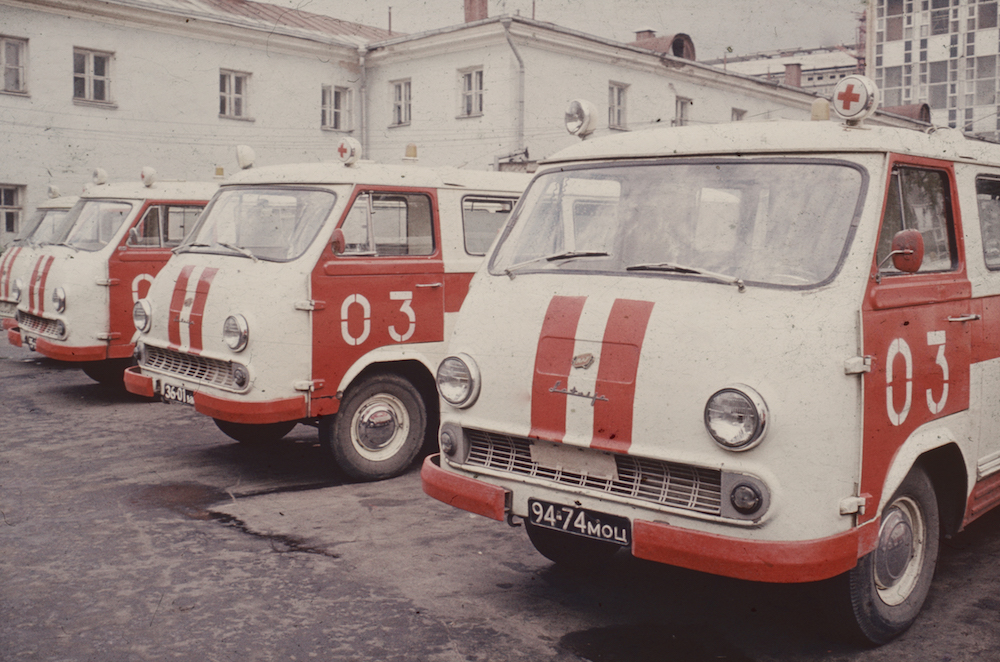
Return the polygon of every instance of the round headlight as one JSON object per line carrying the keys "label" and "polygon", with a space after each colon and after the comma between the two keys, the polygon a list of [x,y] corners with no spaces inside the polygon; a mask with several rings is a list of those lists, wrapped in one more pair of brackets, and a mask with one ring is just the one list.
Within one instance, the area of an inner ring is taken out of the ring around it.
{"label": "round headlight", "polygon": [[15,302],[20,302],[21,296],[23,291],[24,283],[21,277],[17,277],[14,282],[10,293],[12,297]]}
{"label": "round headlight", "polygon": [[66,308],[66,295],[65,291],[62,287],[58,287],[53,291],[51,299],[57,312],[60,313],[64,312]]}
{"label": "round headlight", "polygon": [[223,328],[223,340],[233,351],[238,352],[242,351],[247,346],[248,340],[248,324],[245,318],[241,315],[234,315],[226,318]]}
{"label": "round headlight", "polygon": [[767,409],[762,397],[751,388],[741,385],[721,389],[709,398],[704,411],[704,419],[707,430],[715,440],[724,448],[735,451],[743,451],[754,447],[760,442],[765,431],[767,418]]}
{"label": "round headlight", "polygon": [[151,304],[148,299],[141,299],[134,304],[132,314],[133,322],[136,329],[141,332],[149,332],[152,322],[152,315]]}
{"label": "round headlight", "polygon": [[444,400],[455,407],[464,408],[471,406],[479,395],[480,381],[478,367],[472,358],[465,354],[445,358],[438,367],[436,380],[439,392]]}

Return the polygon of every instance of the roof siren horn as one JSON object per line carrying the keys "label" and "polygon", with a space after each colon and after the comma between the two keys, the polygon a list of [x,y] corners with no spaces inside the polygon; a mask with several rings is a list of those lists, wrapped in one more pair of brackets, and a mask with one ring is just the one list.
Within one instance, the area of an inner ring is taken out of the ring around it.
{"label": "roof siren horn", "polygon": [[593,103],[585,100],[577,99],[570,102],[565,113],[565,125],[568,132],[579,137],[583,140],[596,129],[596,122],[597,110]]}
{"label": "roof siren horn", "polygon": [[834,90],[831,105],[836,115],[843,119],[848,126],[860,127],[864,119],[873,114],[879,102],[879,91],[873,80],[864,76],[852,75],[841,79]]}
{"label": "roof siren horn", "polygon": [[255,153],[253,149],[246,145],[237,145],[236,150],[236,155],[239,168],[243,170],[253,167],[255,160]]}
{"label": "roof siren horn", "polygon": [[141,181],[147,188],[151,187],[155,183],[157,174],[154,168],[148,166],[141,168],[140,177]]}
{"label": "roof siren horn", "polygon": [[354,138],[348,137],[342,137],[335,150],[338,160],[346,166],[350,166],[357,162],[360,158],[362,149],[360,142]]}

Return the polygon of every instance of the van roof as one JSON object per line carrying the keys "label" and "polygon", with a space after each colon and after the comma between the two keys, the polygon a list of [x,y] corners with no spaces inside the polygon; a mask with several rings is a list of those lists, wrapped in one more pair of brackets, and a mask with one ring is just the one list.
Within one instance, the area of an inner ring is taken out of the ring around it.
{"label": "van roof", "polygon": [[103,198],[170,200],[186,201],[209,200],[219,188],[217,182],[157,181],[148,187],[139,181],[102,184],[90,184],[80,197],[84,199]]}
{"label": "van roof", "polygon": [[562,163],[571,161],[612,160],[682,156],[723,155],[867,152],[895,152],[942,159],[985,162],[1000,165],[1000,145],[967,138],[958,130],[946,128],[929,132],[878,126],[851,127],[831,121],[782,121],[746,122],[643,130],[584,140],[549,157],[539,165]]}
{"label": "van roof", "polygon": [[452,167],[433,167],[410,165],[391,165],[360,161],[350,166],[346,166],[338,162],[330,162],[254,167],[234,174],[227,179],[224,185],[299,184],[350,184],[402,186],[433,188],[449,188],[479,190],[500,190],[521,193],[531,179],[528,174],[501,172],[464,170]]}
{"label": "van roof", "polygon": [[38,204],[36,208],[44,210],[51,209],[68,209],[74,206],[80,197],[74,195],[72,196],[62,196],[53,198],[49,198]]}

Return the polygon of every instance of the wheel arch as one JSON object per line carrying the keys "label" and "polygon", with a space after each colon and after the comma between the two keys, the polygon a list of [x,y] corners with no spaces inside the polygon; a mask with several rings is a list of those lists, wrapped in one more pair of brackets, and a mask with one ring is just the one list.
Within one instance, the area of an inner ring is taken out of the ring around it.
{"label": "wheel arch", "polygon": [[427,437],[424,448],[433,450],[437,440],[437,434],[440,418],[440,407],[434,373],[431,367],[423,361],[415,359],[405,359],[403,360],[374,362],[367,365],[351,379],[349,383],[345,386],[345,390],[355,383],[374,375],[383,374],[395,374],[404,378],[416,387],[423,399],[426,408],[427,424]]}

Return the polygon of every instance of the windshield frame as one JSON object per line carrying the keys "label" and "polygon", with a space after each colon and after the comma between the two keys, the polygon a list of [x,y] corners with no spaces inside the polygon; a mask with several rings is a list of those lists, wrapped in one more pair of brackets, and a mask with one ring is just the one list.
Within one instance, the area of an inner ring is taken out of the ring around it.
{"label": "windshield frame", "polygon": [[[834,267],[826,278],[813,283],[795,285],[759,281],[733,274],[742,283],[756,287],[786,290],[809,290],[819,288],[832,282],[841,272],[854,241],[871,184],[869,168],[859,162],[827,155],[815,156],[802,155],[786,156],[768,156],[755,157],[707,156],[660,157],[651,159],[633,159],[610,161],[595,161],[554,167],[538,173],[525,191],[507,223],[502,230],[488,261],[487,269],[490,275],[510,277],[511,266],[498,266],[497,262],[506,243],[528,209],[527,204],[533,189],[549,175],[573,171],[604,170],[642,166],[805,165],[847,167],[859,173],[860,181],[857,191],[857,197],[841,250]],[[688,273],[676,270],[664,271],[653,270],[597,269],[585,259],[569,259],[555,264],[540,258],[529,264],[516,265],[516,276],[531,274],[567,274],[641,278],[696,279],[719,283],[718,275],[707,271],[703,273]]]}
{"label": "windshield frame", "polygon": [[[276,263],[285,263],[299,260],[311,250],[328,226],[342,198],[342,193],[327,185],[317,184],[301,184],[260,183],[222,186],[205,207],[197,222],[183,242],[171,251],[176,254],[224,255]],[[196,240],[212,217],[214,208],[227,194],[234,193],[239,194],[246,191],[295,193],[299,192],[328,194],[332,201],[322,221],[318,223],[315,232],[299,253],[292,257],[280,258],[256,254],[247,248],[226,245],[227,242],[216,242],[210,245],[198,244]]]}
{"label": "windshield frame", "polygon": [[[73,249],[90,253],[96,253],[106,249],[110,246],[117,246],[138,212],[143,206],[143,201],[129,198],[105,197],[89,197],[80,199],[63,220],[64,224],[58,235],[45,245],[55,245],[66,246]],[[122,220],[106,242],[96,247],[91,247],[70,243],[69,240],[78,229],[83,210],[93,203],[107,203],[125,205],[129,207],[128,212],[124,214]]]}

